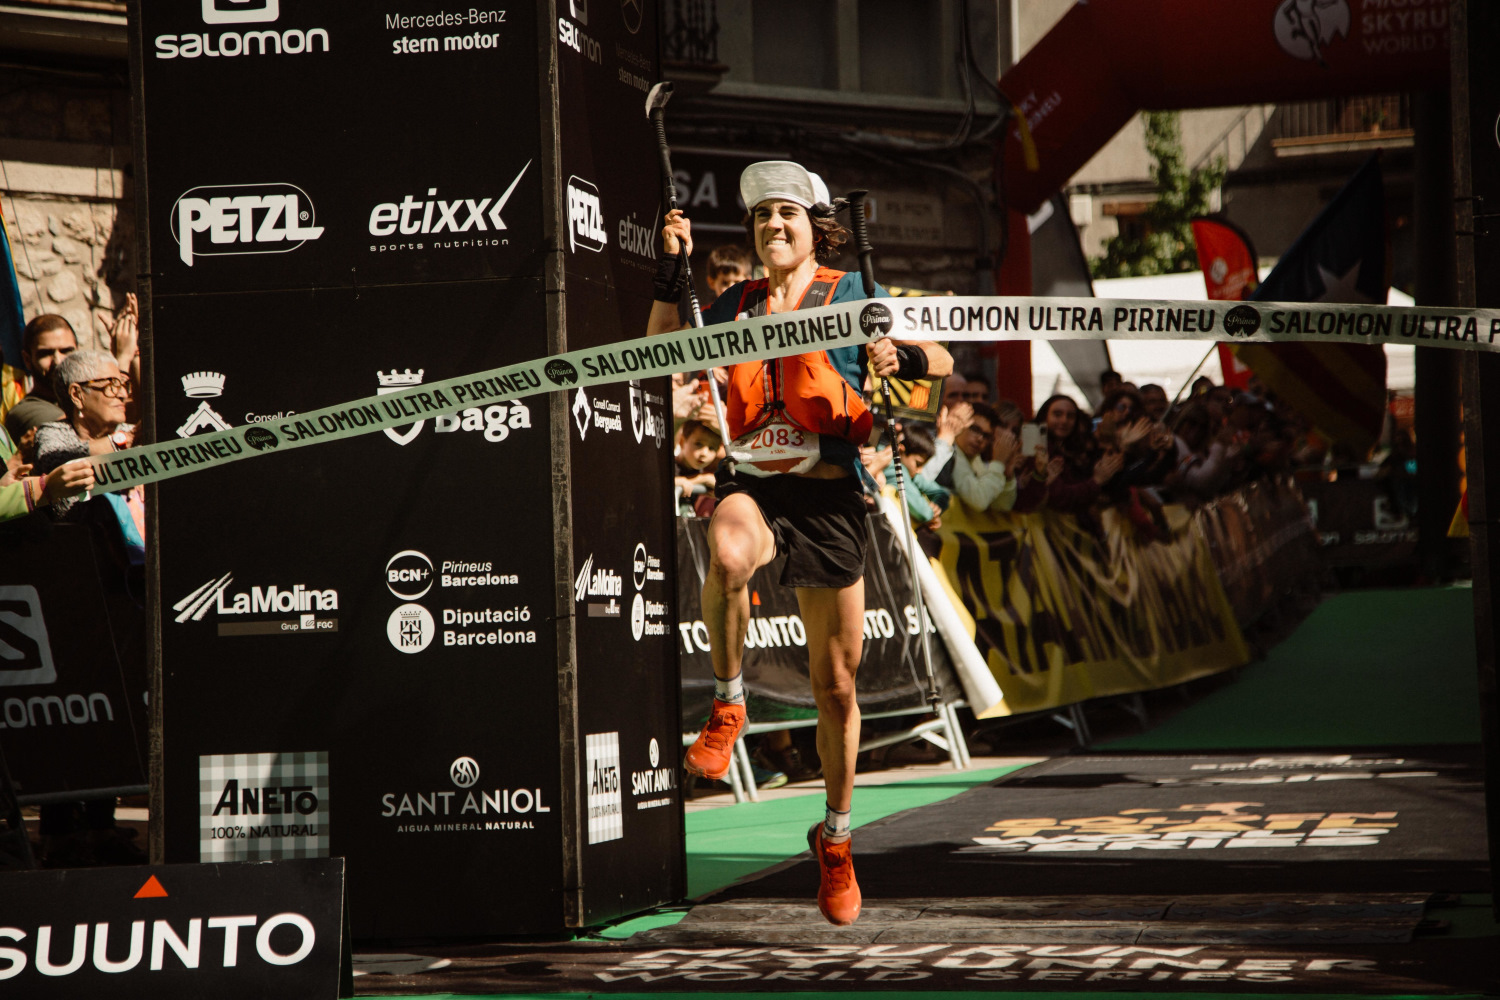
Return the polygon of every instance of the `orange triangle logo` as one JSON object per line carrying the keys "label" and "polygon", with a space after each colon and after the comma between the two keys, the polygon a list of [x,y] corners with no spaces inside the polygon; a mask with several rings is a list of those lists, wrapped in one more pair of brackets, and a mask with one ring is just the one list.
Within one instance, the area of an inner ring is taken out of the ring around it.
{"label": "orange triangle logo", "polygon": [[167,897],[168,893],[156,877],[152,874],[132,898],[140,899],[145,898],[160,898]]}
{"label": "orange triangle logo", "polygon": [[758,594],[758,591],[752,591],[751,600],[752,605],[757,606],[761,605],[761,601]]}

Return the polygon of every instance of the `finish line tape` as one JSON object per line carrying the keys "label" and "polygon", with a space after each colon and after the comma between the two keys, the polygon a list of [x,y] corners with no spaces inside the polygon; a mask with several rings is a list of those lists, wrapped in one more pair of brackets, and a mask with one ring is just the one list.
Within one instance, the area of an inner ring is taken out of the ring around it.
{"label": "finish line tape", "polygon": [[538,394],[866,343],[885,335],[905,340],[984,341],[1007,340],[1197,340],[1243,342],[1403,343],[1465,350],[1500,351],[1500,310],[1396,307],[1358,304],[1207,302],[982,296],[865,300],[741,320],[561,354],[308,411],[271,424],[257,424],[92,457],[99,492],[114,492],[278,451],[374,433],[468,408]]}

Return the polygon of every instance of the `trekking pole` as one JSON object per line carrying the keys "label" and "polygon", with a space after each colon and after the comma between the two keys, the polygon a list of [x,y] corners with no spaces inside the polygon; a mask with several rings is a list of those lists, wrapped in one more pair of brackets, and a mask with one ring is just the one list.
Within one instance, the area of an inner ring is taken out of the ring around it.
{"label": "trekking pole", "polygon": [[[673,84],[667,80],[654,85],[646,98],[646,112],[653,125],[658,145],[664,196],[669,211],[678,209],[675,181],[670,160],[670,150],[664,129],[664,109],[673,92]],[[694,327],[699,329],[704,325],[694,283],[686,245],[680,241],[678,254],[684,271]],[[727,450],[729,427],[724,407],[713,372],[710,368],[706,373],[711,397],[723,442]]]}
{"label": "trekking pole", "polygon": [[[928,685],[927,699],[934,712],[938,711],[941,698],[933,665],[928,633],[929,618],[917,568],[917,558],[926,558],[917,543],[908,508],[904,467],[900,461],[900,442],[893,411],[891,386],[888,377],[881,376],[881,388],[891,441],[892,454],[905,543],[908,551],[913,598],[918,610],[919,639]],[[857,190],[849,193],[848,199],[864,291],[867,298],[874,298],[875,286],[873,263],[873,247],[869,242],[864,203],[868,190]]]}

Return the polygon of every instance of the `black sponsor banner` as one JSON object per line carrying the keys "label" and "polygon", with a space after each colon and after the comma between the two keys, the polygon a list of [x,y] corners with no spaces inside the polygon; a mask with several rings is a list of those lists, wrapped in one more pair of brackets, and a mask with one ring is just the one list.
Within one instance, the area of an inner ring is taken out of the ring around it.
{"label": "black sponsor banner", "polygon": [[[353,439],[337,452],[274,451],[261,463],[224,466],[159,496],[168,860],[186,862],[339,855],[361,874],[350,888],[361,935],[454,934],[558,926],[555,900],[560,867],[551,493],[546,476],[524,474],[549,466],[549,421],[545,405],[537,399],[479,407]],[[542,296],[537,282],[521,280],[240,295],[227,311],[220,296],[156,299],[159,426],[186,441],[216,421],[294,430],[298,412],[349,395],[417,385],[428,379],[512,361],[542,349]],[[359,331],[355,352],[340,331]],[[215,329],[209,344],[195,334]]]}
{"label": "black sponsor banner", "polygon": [[[566,389],[571,480],[573,617],[577,667],[581,870],[583,923],[595,924],[680,896],[686,891],[677,717],[671,463],[673,447],[669,379],[658,377]],[[558,127],[567,349],[595,348],[640,336],[645,329],[660,238],[660,186],[654,133],[645,114],[646,91],[658,80],[656,4],[628,0],[557,3],[554,30],[558,71]]]}
{"label": "black sponsor banner", "polygon": [[134,722],[142,694],[138,679],[127,685],[112,632],[102,581],[108,553],[96,554],[89,526],[57,525],[33,518],[0,531],[0,742],[20,796],[80,790],[144,785],[145,770]]}
{"label": "black sponsor banner", "polygon": [[[903,544],[884,518],[875,513],[866,517],[870,541],[864,575],[866,605],[862,658],[857,677],[858,702],[863,712],[919,710],[927,705],[927,685],[919,637],[918,612],[912,600],[909,566]],[[759,722],[813,718],[816,714],[808,673],[807,633],[794,591],[778,584],[785,558],[780,557],[756,572],[751,580],[751,616],[742,661],[752,720]],[[700,728],[709,711],[714,686],[708,631],[702,619],[700,595],[708,564],[707,519],[679,518],[677,532],[678,607],[676,645],[681,658],[683,681],[682,728],[686,733]],[[929,626],[933,663],[945,702],[963,698],[946,649],[936,631]]]}
{"label": "black sponsor banner", "polygon": [[[1352,470],[1332,483],[1317,478],[1299,484],[1316,532],[1323,565],[1335,567],[1361,566],[1366,567],[1395,566],[1415,563],[1418,525],[1403,508],[1395,486],[1389,482],[1359,477]],[[1414,505],[1415,496],[1413,491],[1407,499]],[[1409,490],[1414,491],[1416,481],[1410,480]]]}
{"label": "black sponsor banner", "polygon": [[540,163],[535,5],[451,5],[428,0],[385,6],[351,2],[283,3],[273,0],[154,0],[138,7],[149,176],[150,268],[157,294],[460,279],[540,273],[543,256],[541,190],[549,182]]}
{"label": "black sponsor banner", "polygon": [[43,1000],[96,995],[123,998],[198,997],[255,1000],[265,997],[331,998],[349,996],[349,943],[344,922],[344,859],[260,863],[137,867],[10,873],[0,877],[0,978],[8,995]]}

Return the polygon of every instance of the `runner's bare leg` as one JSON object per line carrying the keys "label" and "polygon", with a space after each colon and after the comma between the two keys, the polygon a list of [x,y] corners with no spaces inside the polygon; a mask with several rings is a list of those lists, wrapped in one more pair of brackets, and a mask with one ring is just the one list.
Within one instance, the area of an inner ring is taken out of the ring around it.
{"label": "runner's bare leg", "polygon": [[818,708],[817,747],[823,765],[828,805],[842,812],[850,811],[860,731],[860,715],[855,693],[855,677],[861,657],[864,620],[864,583],[862,579],[845,588],[797,588],[796,593],[807,636],[813,695]]}
{"label": "runner's bare leg", "polygon": [[757,505],[746,493],[734,493],[722,500],[715,510],[708,529],[710,562],[702,590],[701,600],[705,625],[709,633],[711,661],[716,678],[727,681],[739,675],[750,610],[749,581],[754,571],[775,559],[775,540]]}

